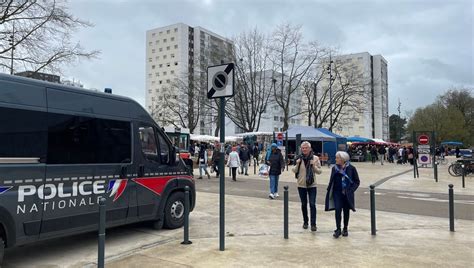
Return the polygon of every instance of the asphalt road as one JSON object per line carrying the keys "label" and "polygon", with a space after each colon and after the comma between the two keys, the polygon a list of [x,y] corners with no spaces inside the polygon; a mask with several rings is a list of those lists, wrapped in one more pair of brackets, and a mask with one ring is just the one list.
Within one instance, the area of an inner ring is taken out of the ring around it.
{"label": "asphalt road", "polygon": [[[449,218],[448,204],[449,204],[448,194],[431,193],[427,193],[407,191],[376,189],[376,210],[408,214]],[[236,182],[231,181],[227,176],[225,190],[227,195],[232,195],[262,198],[268,198],[269,188],[269,183],[268,179],[254,180],[240,176]],[[455,207],[455,219],[474,220],[474,196],[470,195],[454,195]],[[213,176],[211,180],[206,179],[196,180],[196,187],[197,191],[213,193],[219,193],[219,180]],[[370,209],[370,193],[368,188],[360,188],[355,192],[356,208],[366,209]],[[274,201],[279,202],[283,201],[283,185],[289,185],[289,201],[299,201],[296,183],[290,182],[280,182],[279,187],[279,191],[280,197]],[[327,185],[318,185],[317,196],[317,204],[324,204]]]}

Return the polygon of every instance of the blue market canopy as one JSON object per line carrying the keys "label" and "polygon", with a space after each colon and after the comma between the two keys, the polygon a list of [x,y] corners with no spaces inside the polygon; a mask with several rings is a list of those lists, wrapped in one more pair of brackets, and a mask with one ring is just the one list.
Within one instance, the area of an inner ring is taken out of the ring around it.
{"label": "blue market canopy", "polygon": [[445,142],[441,142],[441,145],[449,145],[458,146],[462,146],[463,144],[462,142],[454,141],[443,141]]}
{"label": "blue market canopy", "polygon": [[330,135],[326,134],[319,130],[313,127],[309,126],[293,126],[287,130],[288,134],[288,139],[291,140],[296,140],[296,136],[297,134],[301,134],[301,140],[304,141],[304,140],[311,141],[330,141],[335,142],[336,138]]}
{"label": "blue market canopy", "polygon": [[374,142],[372,139],[362,137],[350,136],[352,137],[347,137],[347,142]]}

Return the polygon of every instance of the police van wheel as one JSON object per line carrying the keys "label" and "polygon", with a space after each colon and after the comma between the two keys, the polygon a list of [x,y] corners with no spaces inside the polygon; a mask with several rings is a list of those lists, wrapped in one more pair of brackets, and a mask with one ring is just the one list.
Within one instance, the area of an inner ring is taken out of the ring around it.
{"label": "police van wheel", "polygon": [[3,238],[0,237],[0,267],[1,267],[3,259],[4,253],[5,244]]}
{"label": "police van wheel", "polygon": [[170,229],[175,229],[183,226],[184,222],[184,192],[174,192],[168,199],[165,208],[165,213],[164,227]]}

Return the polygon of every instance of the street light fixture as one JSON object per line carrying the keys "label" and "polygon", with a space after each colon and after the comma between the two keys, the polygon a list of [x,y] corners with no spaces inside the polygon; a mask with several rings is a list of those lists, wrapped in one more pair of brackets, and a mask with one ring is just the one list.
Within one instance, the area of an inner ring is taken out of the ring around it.
{"label": "street light fixture", "polygon": [[329,64],[327,68],[327,73],[329,76],[329,97],[330,101],[329,105],[330,117],[329,131],[333,132],[332,131],[333,120],[332,113],[333,115],[332,106],[333,102],[332,97],[332,84],[335,79],[332,75],[332,67],[333,61],[330,52],[329,63]]}
{"label": "street light fixture", "polygon": [[9,38],[8,40],[11,47],[11,63],[10,74],[13,75],[14,71],[13,65],[14,61],[14,52],[15,48],[14,31],[15,33],[14,22],[12,28],[12,33]]}

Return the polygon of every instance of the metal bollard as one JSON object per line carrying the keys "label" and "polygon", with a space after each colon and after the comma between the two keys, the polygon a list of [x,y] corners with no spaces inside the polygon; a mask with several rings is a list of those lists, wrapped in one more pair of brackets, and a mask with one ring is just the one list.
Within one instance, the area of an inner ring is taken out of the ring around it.
{"label": "metal bollard", "polygon": [[180,244],[187,245],[192,244],[192,241],[189,240],[189,220],[190,200],[190,190],[189,186],[185,186],[185,198],[184,203],[185,201],[184,208],[184,241]]}
{"label": "metal bollard", "polygon": [[371,233],[372,235],[376,235],[376,224],[375,205],[375,187],[374,185],[370,185],[370,198],[371,216]]}
{"label": "metal bollard", "polygon": [[284,239],[288,239],[288,229],[289,221],[288,217],[289,207],[289,201],[288,186],[284,186]]}
{"label": "metal bollard", "polygon": [[98,268],[102,268],[104,267],[105,259],[105,238],[106,232],[105,234],[106,224],[106,199],[102,197],[99,200],[99,230],[98,237],[99,235],[98,248]]}
{"label": "metal bollard", "polygon": [[434,163],[434,174],[435,182],[438,182],[438,170],[437,165],[438,167],[438,163],[436,160]]}
{"label": "metal bollard", "polygon": [[254,176],[256,173],[256,167],[257,163],[255,159],[254,160]]}
{"label": "metal bollard", "polygon": [[463,164],[461,165],[462,169],[462,188],[465,188],[465,165]]}
{"label": "metal bollard", "polygon": [[449,214],[450,226],[450,230],[451,232],[455,232],[454,225],[454,199],[453,188],[453,184],[449,184]]}

